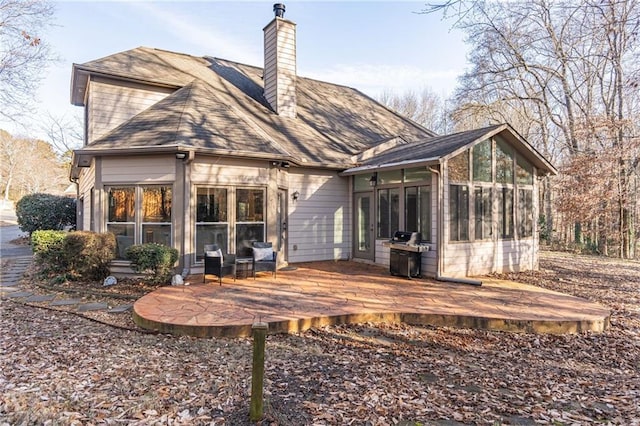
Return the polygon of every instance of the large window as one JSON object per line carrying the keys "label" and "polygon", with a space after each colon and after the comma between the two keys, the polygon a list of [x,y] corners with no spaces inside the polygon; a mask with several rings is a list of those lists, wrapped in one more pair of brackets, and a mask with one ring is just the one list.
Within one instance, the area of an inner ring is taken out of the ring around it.
{"label": "large window", "polygon": [[251,251],[252,243],[256,241],[264,241],[265,229],[264,204],[265,198],[263,189],[236,189],[236,224],[235,228],[236,244],[236,255],[246,257],[251,256]]}
{"label": "large window", "polygon": [[225,253],[229,252],[228,235],[229,237],[228,209],[228,202],[227,189],[223,188],[212,188],[203,187],[197,188],[196,225],[196,260],[202,260],[205,244],[217,244]]}
{"label": "large window", "polygon": [[513,218],[513,188],[504,187],[498,189],[498,220],[499,238],[506,239],[513,238],[514,227]]}
{"label": "large window", "polygon": [[153,242],[170,246],[172,230],[171,224],[172,218],[171,212],[172,198],[172,191],[171,186],[150,185],[146,186],[120,186],[108,187],[107,231],[116,234],[117,250],[117,257],[121,259],[125,257],[126,248],[134,244]]}
{"label": "large window", "polygon": [[377,237],[390,239],[395,231],[399,230],[399,202],[400,200],[398,188],[393,188],[391,189],[384,189],[378,190],[378,218]]}
{"label": "large window", "polygon": [[171,246],[171,212],[172,194],[171,187],[163,186],[153,186],[149,187],[142,187],[142,243],[156,243]]}
{"label": "large window", "polygon": [[469,241],[469,191],[467,185],[449,185],[449,209],[450,231],[450,241]]}
{"label": "large window", "polygon": [[473,165],[473,180],[477,182],[492,182],[492,144],[491,139],[484,140],[486,141],[481,142],[474,146],[472,151]]}
{"label": "large window", "polygon": [[492,235],[492,188],[485,186],[476,186],[474,189],[474,203],[475,225],[475,239],[480,240],[491,239]]}
{"label": "large window", "polygon": [[453,182],[465,182],[469,180],[469,151],[467,150],[454,157],[448,161],[448,170],[449,180]]}
{"label": "large window", "polygon": [[533,185],[533,166],[529,163],[523,158],[519,154],[516,158],[516,180],[518,184],[525,185]]}
{"label": "large window", "polygon": [[521,238],[531,237],[533,234],[533,191],[530,189],[518,189],[518,213],[517,217],[518,223],[518,237]]}
{"label": "large window", "polygon": [[405,188],[405,230],[410,232],[417,231],[421,233],[422,241],[431,242],[431,195],[430,186],[418,186],[416,187],[409,187]]}
{"label": "large window", "polygon": [[507,143],[500,139],[497,139],[496,148],[496,183],[513,184],[514,171],[513,170],[514,166],[513,161],[513,149]]}

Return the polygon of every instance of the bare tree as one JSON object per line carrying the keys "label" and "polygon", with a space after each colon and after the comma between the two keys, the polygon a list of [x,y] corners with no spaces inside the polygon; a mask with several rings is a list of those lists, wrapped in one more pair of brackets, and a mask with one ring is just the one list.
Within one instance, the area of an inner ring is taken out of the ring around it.
{"label": "bare tree", "polygon": [[[456,98],[456,117],[463,126],[465,121],[509,121],[554,162],[559,163],[566,174],[560,182],[571,187],[571,191],[558,190],[559,202],[563,207],[565,226],[574,226],[577,240],[582,240],[581,229],[584,224],[597,223],[590,235],[591,240],[606,241],[612,238],[618,242],[617,253],[623,257],[633,257],[634,238],[638,230],[635,218],[637,207],[633,190],[637,185],[638,159],[636,145],[638,132],[637,77],[640,73],[637,60],[639,51],[637,36],[640,23],[640,8],[636,0],[617,0],[602,2],[594,0],[566,1],[533,0],[518,2],[452,0],[438,5],[431,5],[427,11],[442,10],[455,20],[455,25],[465,30],[472,45],[470,60],[473,68],[463,76]],[[596,167],[603,185],[593,185],[593,180],[584,165],[594,161],[603,162]],[[581,197],[581,202],[566,198],[567,194]],[[606,201],[592,202],[596,194]],[[572,206],[571,215],[565,210],[566,206]],[[617,214],[610,213],[613,205],[617,210]]]}
{"label": "bare tree", "polygon": [[37,192],[58,193],[62,192],[69,184],[67,168],[54,151],[53,147],[46,142],[39,140],[13,137],[6,131],[0,130],[0,186],[5,201],[19,199],[24,195]]}
{"label": "bare tree", "polygon": [[83,136],[83,124],[81,118],[76,115],[70,117],[65,115],[57,116],[49,112],[42,125],[42,129],[46,134],[49,142],[53,148],[61,157],[63,161],[70,166],[72,151],[82,146]]}
{"label": "bare tree", "polygon": [[51,50],[47,42],[42,37],[41,33],[50,25],[54,10],[52,5],[44,0],[0,0],[0,116],[7,119],[14,120],[30,104],[37,86],[44,75],[43,70],[52,57]]}
{"label": "bare tree", "polygon": [[402,94],[397,94],[390,91],[385,91],[378,97],[378,101],[384,104],[398,113],[407,117],[427,128],[437,133],[443,133],[446,129],[446,114],[444,101],[441,97],[431,90],[427,88],[423,88],[421,92],[417,93],[410,89]]}

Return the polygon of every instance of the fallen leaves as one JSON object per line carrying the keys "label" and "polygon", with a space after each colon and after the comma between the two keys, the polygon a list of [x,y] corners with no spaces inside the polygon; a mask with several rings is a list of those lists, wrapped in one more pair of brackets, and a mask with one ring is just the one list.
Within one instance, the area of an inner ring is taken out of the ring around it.
{"label": "fallen leaves", "polygon": [[[274,335],[267,338],[264,425],[413,425],[416,421],[425,424],[640,424],[640,263],[545,252],[541,260],[542,271],[514,275],[510,278],[581,296],[612,307],[611,329],[603,334],[535,335],[388,324],[364,324],[316,329],[297,335]],[[201,425],[248,424],[251,347],[250,339],[202,339],[145,334],[108,327],[64,312],[57,312],[6,302],[0,308],[0,424]]]}

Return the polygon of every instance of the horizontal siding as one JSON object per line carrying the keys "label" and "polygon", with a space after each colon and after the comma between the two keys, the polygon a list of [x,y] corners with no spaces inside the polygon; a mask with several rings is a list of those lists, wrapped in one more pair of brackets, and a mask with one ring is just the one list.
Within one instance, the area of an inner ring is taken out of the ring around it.
{"label": "horizontal siding", "polygon": [[269,173],[268,162],[264,161],[258,161],[252,162],[244,160],[228,159],[221,159],[218,157],[210,157],[196,156],[196,160],[192,163],[191,176],[191,183],[196,184],[237,185],[266,185],[269,180]]}
{"label": "horizontal siding", "polygon": [[92,79],[89,86],[89,114],[88,137],[89,141],[93,141],[106,134],[113,129],[166,97],[172,90],[115,81],[102,79]]}
{"label": "horizontal siding", "polygon": [[87,168],[83,168],[78,182],[79,188],[79,193],[84,194],[88,192],[95,184],[95,162],[92,161],[91,166]]}
{"label": "horizontal siding", "polygon": [[290,171],[289,176],[289,193],[297,191],[301,194],[298,200],[289,203],[289,212],[288,255],[290,263],[312,261],[346,259],[350,256],[351,242],[351,213],[349,207],[349,193],[348,189],[349,179],[338,176],[334,173],[319,171],[306,171],[302,172]]}
{"label": "horizontal siding", "polygon": [[83,210],[81,213],[81,224],[79,224],[78,229],[85,230],[90,230],[91,220],[91,190],[95,184],[95,162],[92,162],[91,167],[83,169],[80,178],[78,182],[79,186],[79,197],[84,199],[83,206]]}
{"label": "horizontal siding", "polygon": [[446,245],[445,264],[445,270],[443,275],[457,277],[483,275],[494,272],[498,273],[516,271],[529,270],[534,267],[537,255],[533,238],[521,240],[506,240],[495,243],[489,242],[467,243],[454,243]]}
{"label": "horizontal siding", "polygon": [[157,156],[108,157],[103,157],[102,168],[102,180],[104,184],[125,183],[134,183],[173,182],[176,177],[175,173],[176,161],[175,156],[171,155]]}

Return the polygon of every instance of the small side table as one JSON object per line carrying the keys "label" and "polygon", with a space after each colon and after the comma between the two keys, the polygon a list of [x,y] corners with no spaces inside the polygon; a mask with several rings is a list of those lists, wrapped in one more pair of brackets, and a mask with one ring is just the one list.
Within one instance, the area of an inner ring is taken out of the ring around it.
{"label": "small side table", "polygon": [[243,258],[236,258],[236,279],[243,279],[247,278],[252,274],[253,266],[253,258]]}

